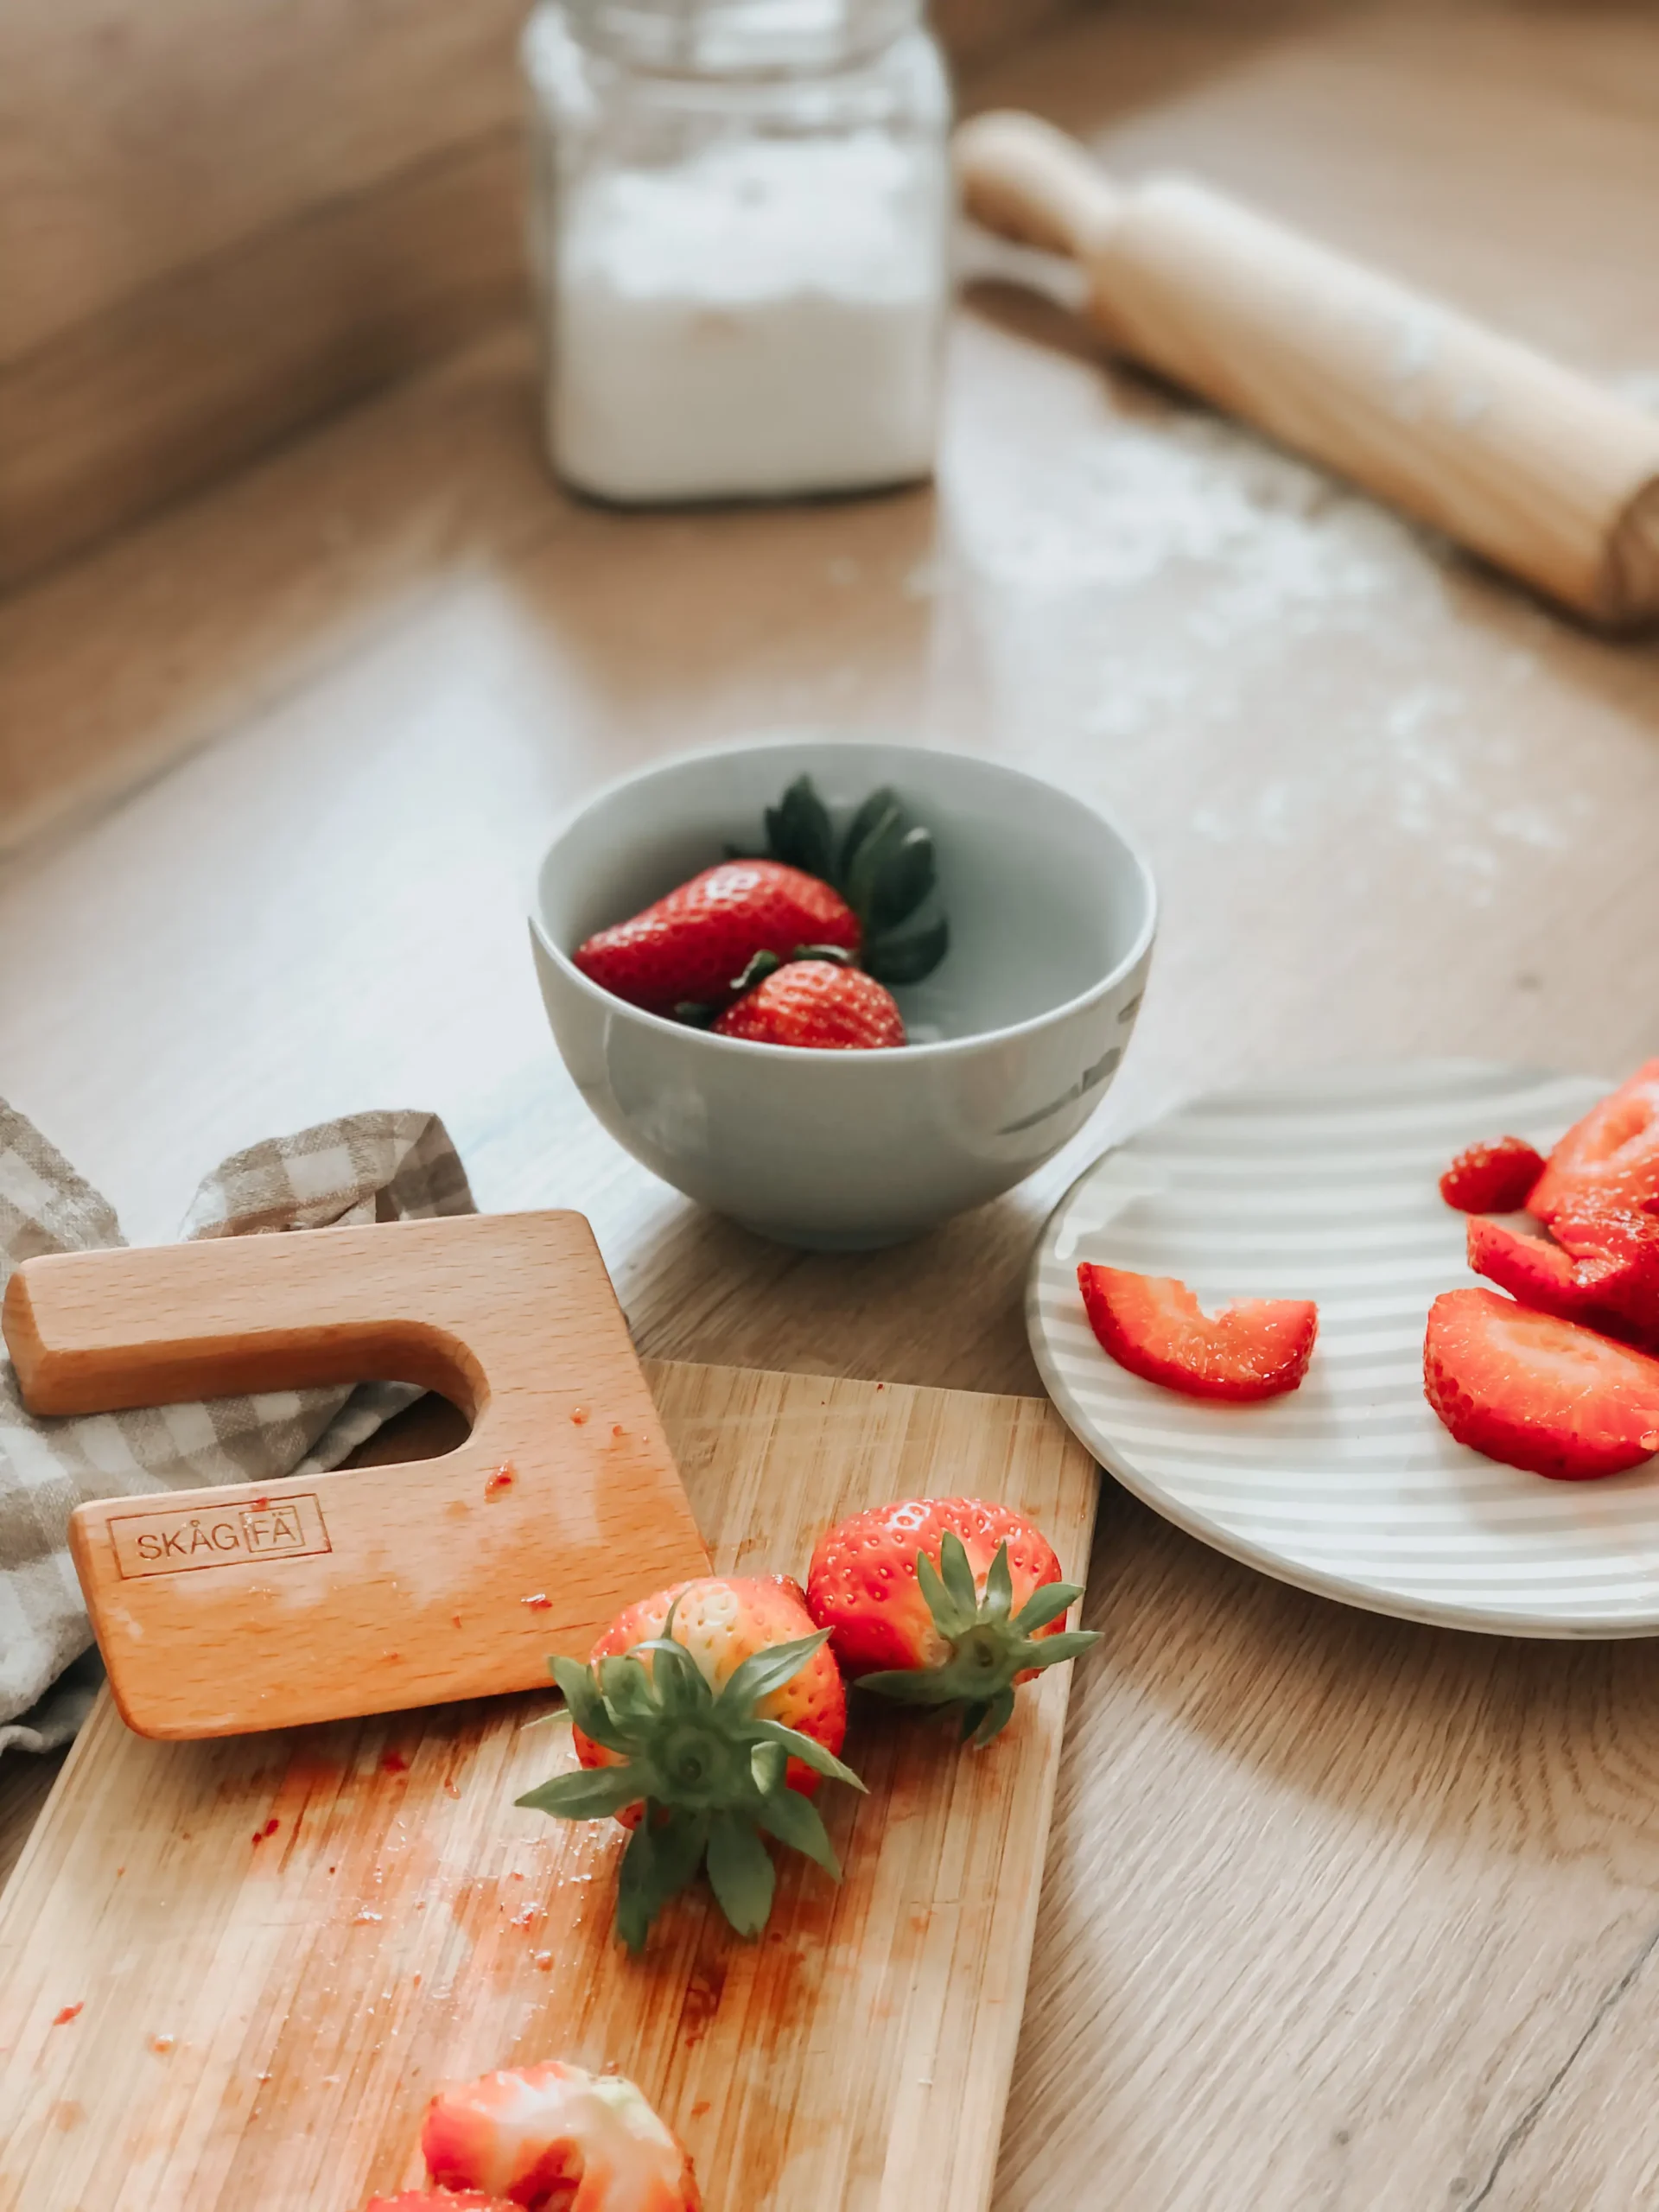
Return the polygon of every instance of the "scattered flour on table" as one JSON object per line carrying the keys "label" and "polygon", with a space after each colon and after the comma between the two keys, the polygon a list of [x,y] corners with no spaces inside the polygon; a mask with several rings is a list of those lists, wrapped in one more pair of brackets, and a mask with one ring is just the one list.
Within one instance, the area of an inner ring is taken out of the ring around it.
{"label": "scattered flour on table", "polygon": [[1124,594],[1177,572],[1196,588],[1192,613],[1206,642],[1300,607],[1323,612],[1373,603],[1414,575],[1433,591],[1440,542],[1306,465],[1215,417],[1194,414],[1150,424],[1124,421],[1067,446],[1042,480],[1033,483],[1028,454],[976,455],[980,487],[957,501],[957,521],[973,565],[1029,596],[1104,589]]}
{"label": "scattered flour on table", "polygon": [[1612,390],[1632,404],[1649,412],[1659,415],[1659,369],[1637,369],[1618,373],[1609,379]]}
{"label": "scattered flour on table", "polygon": [[[1067,436],[1039,455],[977,438],[952,476],[948,523],[969,590],[988,604],[979,648],[1006,722],[1027,729],[1039,746],[1057,727],[1132,750],[1154,746],[1167,761],[1173,797],[1192,763],[1190,830],[1213,843],[1284,846],[1355,818],[1387,819],[1399,836],[1426,848],[1474,903],[1485,903],[1510,861],[1570,848],[1592,808],[1554,760],[1536,758],[1512,704],[1539,677],[1533,642],[1554,620],[1518,594],[1500,612],[1501,627],[1470,624],[1446,540],[1223,419],[1173,411],[1163,420],[1121,419]],[[1264,777],[1254,737],[1272,728],[1274,773]],[[1217,753],[1216,729],[1236,730],[1236,750]]]}

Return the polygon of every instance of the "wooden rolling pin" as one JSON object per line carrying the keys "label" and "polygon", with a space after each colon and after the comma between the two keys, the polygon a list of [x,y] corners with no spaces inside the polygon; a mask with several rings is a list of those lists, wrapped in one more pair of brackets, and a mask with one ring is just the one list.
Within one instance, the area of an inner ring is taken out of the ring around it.
{"label": "wooden rolling pin", "polygon": [[969,213],[1002,236],[1075,257],[1090,276],[1089,318],[1114,347],[1438,528],[1602,626],[1628,630],[1659,618],[1659,421],[1538,353],[1197,183],[1177,177],[1154,178],[1121,189],[1071,138],[1031,116],[1005,111],[976,118],[957,132],[957,164]]}

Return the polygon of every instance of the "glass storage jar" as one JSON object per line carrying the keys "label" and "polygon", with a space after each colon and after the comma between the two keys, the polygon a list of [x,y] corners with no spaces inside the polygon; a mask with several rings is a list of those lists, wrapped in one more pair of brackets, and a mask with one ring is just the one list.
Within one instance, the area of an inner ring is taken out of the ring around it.
{"label": "glass storage jar", "polygon": [[915,0],[537,0],[522,51],[530,99],[531,286],[543,353],[546,445],[557,474],[582,492],[626,504],[787,496],[871,487],[925,477],[932,465],[948,277],[950,94],[941,57]]}

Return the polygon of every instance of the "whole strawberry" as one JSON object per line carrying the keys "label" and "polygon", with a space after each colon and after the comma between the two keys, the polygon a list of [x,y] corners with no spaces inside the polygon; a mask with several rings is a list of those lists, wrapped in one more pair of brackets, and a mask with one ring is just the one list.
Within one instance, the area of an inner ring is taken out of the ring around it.
{"label": "whole strawberry", "polygon": [[588,938],[573,955],[575,964],[594,982],[631,1003],[658,1014],[706,1014],[728,1002],[738,979],[757,952],[768,952],[784,960],[803,946],[830,946],[855,954],[862,938],[857,918],[844,899],[826,883],[774,860],[757,858],[729,860],[706,869],[634,917]]}
{"label": "whole strawberry", "polygon": [[774,964],[763,954],[751,966],[750,975],[760,968],[760,976],[713,1025],[715,1033],[764,1044],[822,1050],[864,1050],[902,1046],[906,1041],[903,1019],[891,994],[869,975],[832,960],[811,957]]}
{"label": "whole strawberry", "polygon": [[916,982],[938,964],[949,945],[944,918],[918,918],[936,888],[937,866],[931,834],[911,819],[895,791],[873,792],[839,833],[810,779],[803,775],[765,815],[766,849],[755,855],[736,850],[632,917],[587,938],[572,955],[575,964],[595,983],[646,1011],[703,1024],[728,1006],[757,953],[781,961],[825,951],[858,958],[867,972],[886,984]]}
{"label": "whole strawberry", "polygon": [[963,1738],[982,1746],[1013,1717],[1015,1688],[1045,1667],[1077,1656],[1100,1639],[1096,1631],[1065,1631],[1063,1618],[1081,1590],[1062,1580],[1059,1563],[1050,1544],[1027,1516],[997,1503],[957,1497],[913,1499],[871,1508],[841,1522],[820,1538],[810,1565],[806,1601],[813,1620],[830,1631],[836,1656],[860,1687],[912,1705],[963,1704]]}
{"label": "whole strawberry", "polygon": [[844,1686],[796,1582],[773,1578],[709,1577],[672,1586],[625,1609],[599,1638],[587,1663],[556,1656],[549,1664],[575,1720],[575,1745],[583,1771],[558,1776],[517,1802],[571,1821],[614,1817],[633,1831],[619,1878],[617,1927],[631,1951],[641,1950],[655,1914],[705,1866],[718,1904],[740,1935],[758,1936],[769,1916],[776,1877],[763,1834],[799,1849],[838,1879],[839,1864],[810,1796],[823,1777],[864,1787],[837,1757],[847,1729]]}

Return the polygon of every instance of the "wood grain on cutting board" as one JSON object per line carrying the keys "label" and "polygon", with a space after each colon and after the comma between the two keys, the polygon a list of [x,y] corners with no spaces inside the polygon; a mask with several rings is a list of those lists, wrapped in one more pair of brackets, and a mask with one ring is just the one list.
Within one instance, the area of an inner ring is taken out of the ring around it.
{"label": "wood grain on cutting board", "polygon": [[[610,1823],[572,1828],[513,1808],[512,1796],[573,1757],[540,1694],[276,1734],[165,1745],[130,1735],[106,1700],[80,1740],[0,1907],[0,2209],[18,2212],[353,2212],[371,2190],[419,2179],[414,2146],[422,2103],[440,2080],[553,2055],[631,2072],[691,2145],[711,2212],[966,2212],[988,2202],[1020,2020],[1071,1670],[1059,1667],[1023,1694],[1014,1723],[987,1754],[958,1756],[948,1724],[857,1707],[848,1751],[870,1795],[827,1788],[820,1802],[847,1872],[840,1889],[798,1859],[783,1866],[772,1926],[758,1945],[732,1936],[700,1893],[669,1909],[642,1963],[629,1962],[608,1932],[620,1832]],[[1096,1491],[1094,1466],[1045,1402],[674,1364],[652,1365],[651,1382],[711,1553],[724,1570],[802,1572],[818,1529],[847,1510],[911,1491],[983,1492],[1033,1510],[1072,1573],[1086,1559]]]}

